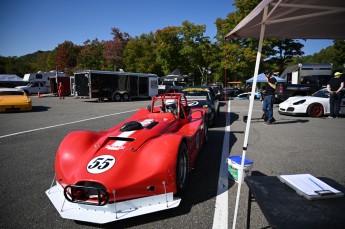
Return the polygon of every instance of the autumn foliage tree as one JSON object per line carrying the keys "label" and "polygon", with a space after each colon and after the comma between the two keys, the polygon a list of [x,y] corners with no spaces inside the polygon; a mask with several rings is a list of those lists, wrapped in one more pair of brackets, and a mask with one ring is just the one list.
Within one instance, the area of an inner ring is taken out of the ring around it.
{"label": "autumn foliage tree", "polygon": [[77,59],[81,48],[75,45],[70,41],[66,41],[63,43],[58,45],[56,49],[55,55],[56,69],[60,71],[63,71],[69,74],[73,74],[73,70],[77,65]]}
{"label": "autumn foliage tree", "polygon": [[123,33],[119,31],[121,30],[117,28],[113,28],[110,30],[112,30],[111,34],[113,35],[113,39],[108,41],[104,41],[103,58],[105,59],[107,66],[107,70],[111,70],[115,71],[119,69],[119,68],[123,68],[123,54],[125,47],[127,43],[131,36],[127,33]]}

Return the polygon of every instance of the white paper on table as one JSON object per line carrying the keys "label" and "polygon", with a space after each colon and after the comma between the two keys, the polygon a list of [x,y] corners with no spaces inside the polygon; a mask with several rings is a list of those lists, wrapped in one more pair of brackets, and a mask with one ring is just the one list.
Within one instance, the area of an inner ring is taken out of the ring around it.
{"label": "white paper on table", "polygon": [[317,195],[314,191],[326,190],[330,191],[336,194],[341,192],[340,191],[333,188],[319,179],[315,177],[310,174],[297,174],[293,175],[280,175],[280,177],[291,185],[295,187],[302,192],[308,195]]}

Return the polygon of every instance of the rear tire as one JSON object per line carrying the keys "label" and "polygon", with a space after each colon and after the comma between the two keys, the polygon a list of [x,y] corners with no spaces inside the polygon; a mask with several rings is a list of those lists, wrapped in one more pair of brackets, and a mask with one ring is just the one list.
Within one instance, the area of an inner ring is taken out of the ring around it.
{"label": "rear tire", "polygon": [[313,103],[315,104],[312,104],[308,107],[307,112],[308,116],[313,117],[322,117],[324,113],[323,111],[323,107],[322,105],[318,103]]}
{"label": "rear tire", "polygon": [[185,190],[189,179],[189,161],[188,148],[185,142],[182,142],[179,148],[179,150],[176,163],[176,187],[177,193],[178,195],[182,194]]}
{"label": "rear tire", "polygon": [[125,93],[122,95],[123,101],[130,101],[130,97],[128,93]]}

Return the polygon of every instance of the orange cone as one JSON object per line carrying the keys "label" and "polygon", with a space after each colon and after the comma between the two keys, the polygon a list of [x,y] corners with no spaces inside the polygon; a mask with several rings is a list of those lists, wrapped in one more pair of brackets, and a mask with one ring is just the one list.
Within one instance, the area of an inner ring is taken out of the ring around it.
{"label": "orange cone", "polygon": [[40,98],[41,98],[40,93],[40,91],[38,91],[38,93],[37,97]]}

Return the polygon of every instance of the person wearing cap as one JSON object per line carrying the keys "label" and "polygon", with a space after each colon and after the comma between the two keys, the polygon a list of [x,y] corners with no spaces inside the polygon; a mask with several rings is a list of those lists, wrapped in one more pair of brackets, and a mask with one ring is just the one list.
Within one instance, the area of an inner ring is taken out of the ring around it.
{"label": "person wearing cap", "polygon": [[341,117],[339,115],[342,97],[343,97],[342,89],[344,86],[344,81],[341,77],[341,75],[344,73],[337,72],[334,74],[334,78],[333,78],[328,82],[327,86],[327,90],[330,94],[329,100],[330,106],[330,114],[329,118]]}
{"label": "person wearing cap", "polygon": [[264,114],[265,119],[265,123],[269,125],[275,122],[275,120],[273,117],[273,108],[275,97],[275,92],[277,81],[273,76],[273,71],[267,71],[265,72],[266,78],[265,91],[265,95],[262,106],[262,109],[265,115]]}

